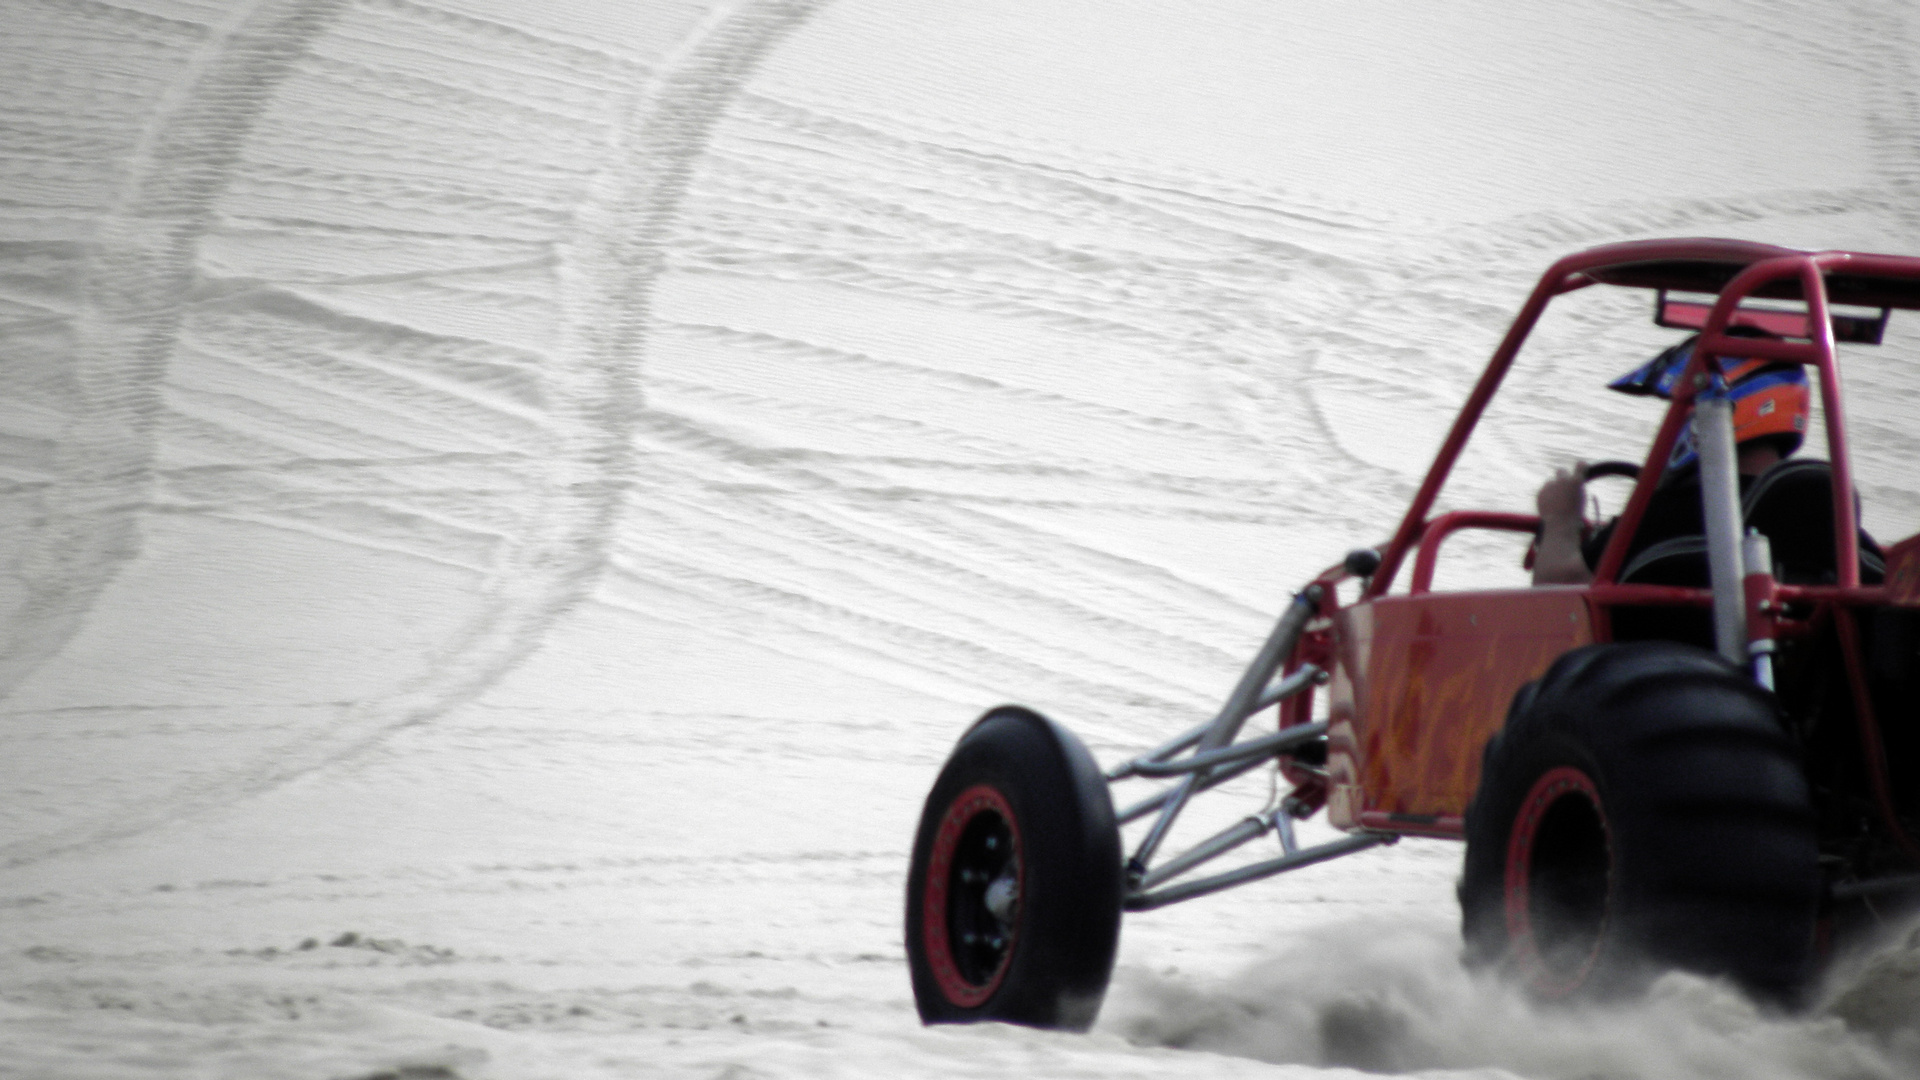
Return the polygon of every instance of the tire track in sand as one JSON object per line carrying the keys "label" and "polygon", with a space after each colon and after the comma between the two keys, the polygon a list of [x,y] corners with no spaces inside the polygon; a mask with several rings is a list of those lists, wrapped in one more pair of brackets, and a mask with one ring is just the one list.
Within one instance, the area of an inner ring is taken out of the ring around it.
{"label": "tire track in sand", "polygon": [[68,364],[77,401],[54,450],[42,524],[26,542],[17,570],[26,595],[0,642],[0,698],[64,645],[108,580],[139,550],[135,516],[148,498],[161,381],[172,353],[195,272],[195,251],[241,146],[294,62],[345,6],[345,0],[259,0],[236,9],[226,22],[208,27],[184,72],[153,109],[134,152],[128,175],[91,246]]}
{"label": "tire track in sand", "polygon": [[[0,846],[0,863],[16,865],[142,832],[168,821],[265,791],[362,750],[398,728],[424,722],[477,695],[534,650],[553,621],[576,604],[599,578],[627,488],[633,426],[641,409],[638,372],[647,349],[652,295],[686,188],[713,127],[763,56],[825,0],[738,0],[717,5],[640,87],[602,151],[602,166],[557,251],[564,311],[561,347],[548,375],[556,404],[549,421],[560,443],[548,459],[541,506],[490,578],[483,610],[442,650],[442,660],[394,693],[350,706],[334,721],[237,770],[186,782],[138,806]],[[176,119],[161,124],[148,158],[162,167],[133,193],[118,219],[128,231],[126,270],[93,290],[108,318],[95,324],[113,335],[102,356],[121,357],[138,377],[106,381],[92,439],[71,449],[75,471],[96,482],[61,519],[65,544],[42,543],[38,560],[68,585],[49,594],[34,625],[70,633],[117,566],[133,553],[134,517],[150,484],[153,398],[170,354],[198,237],[250,123],[270,97],[272,85],[342,5],[341,0],[263,0],[226,36],[204,46],[200,77],[179,86]],[[113,422],[133,419],[132,438],[118,435]],[[34,650],[34,663],[54,653],[56,646]]]}

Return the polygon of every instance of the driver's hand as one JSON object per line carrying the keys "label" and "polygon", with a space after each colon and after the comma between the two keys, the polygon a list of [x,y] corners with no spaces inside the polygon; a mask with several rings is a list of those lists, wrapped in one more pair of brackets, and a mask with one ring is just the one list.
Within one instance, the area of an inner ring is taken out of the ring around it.
{"label": "driver's hand", "polygon": [[1583,523],[1584,477],[1587,463],[1581,460],[1571,467],[1558,470],[1539,490],[1536,497],[1537,511],[1545,524]]}
{"label": "driver's hand", "polygon": [[1569,469],[1561,469],[1539,489],[1536,502],[1541,522],[1541,530],[1532,568],[1533,583],[1537,585],[1583,584],[1591,580],[1591,574],[1580,551],[1581,538],[1585,525],[1583,510],[1586,461],[1577,462]]}

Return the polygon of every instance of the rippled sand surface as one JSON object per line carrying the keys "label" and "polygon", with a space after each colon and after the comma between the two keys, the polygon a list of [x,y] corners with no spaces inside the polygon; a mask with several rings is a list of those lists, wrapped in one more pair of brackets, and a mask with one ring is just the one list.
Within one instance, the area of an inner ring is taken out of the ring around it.
{"label": "rippled sand surface", "polygon": [[[1919,14],[1909,5],[1615,2],[1587,7],[1228,0],[775,0],[506,3],[499,0],[27,0],[0,32],[0,865],[0,1072],[53,1077],[1105,1077],[1338,1075],[1341,1070],[1539,1078],[1896,1077],[1916,1068],[1915,954],[1904,939],[1837,973],[1825,1006],[1785,1019],[1686,978],[1608,1013],[1538,1012],[1457,967],[1453,845],[1411,841],[1128,922],[1109,1006],[1090,1036],[918,1026],[899,939],[906,852],[921,799],[953,739],[984,707],[1019,699],[1072,726],[1109,762],[1210,715],[1292,587],[1393,526],[1460,401],[1536,274],[1568,250],[1631,237],[1721,234],[1799,246],[1920,252]],[[1448,498],[1516,511],[1555,464],[1641,454],[1656,416],[1599,387],[1668,341],[1633,299],[1580,295],[1539,334]],[[1888,345],[1847,368],[1867,526],[1885,540],[1920,532],[1913,401],[1920,320],[1896,317]],[[1514,551],[1460,541],[1455,581],[1515,582]],[[1251,777],[1192,827],[1257,809],[1268,781]]]}

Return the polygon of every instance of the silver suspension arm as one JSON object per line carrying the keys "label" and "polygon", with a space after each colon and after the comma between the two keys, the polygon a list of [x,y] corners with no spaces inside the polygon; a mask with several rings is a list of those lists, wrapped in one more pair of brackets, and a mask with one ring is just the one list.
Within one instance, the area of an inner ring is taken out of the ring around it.
{"label": "silver suspension arm", "polygon": [[1274,858],[1209,877],[1173,885],[1152,892],[1140,891],[1130,892],[1124,902],[1125,909],[1132,911],[1148,910],[1211,893],[1376,846],[1398,842],[1398,835],[1378,833],[1356,833],[1309,848],[1295,850]]}
{"label": "silver suspension arm", "polygon": [[[1192,794],[1197,795],[1252,771],[1265,763],[1267,759],[1252,758],[1233,765],[1214,769],[1198,778]],[[1167,804],[1179,788],[1175,784],[1116,813],[1117,824],[1128,824],[1158,810]]]}
{"label": "silver suspension arm", "polygon": [[[1306,626],[1316,612],[1323,593],[1320,585],[1310,585],[1295,596],[1282,612],[1272,632],[1213,720],[1208,723],[1197,740],[1196,758],[1231,745],[1246,719],[1271,696],[1263,693],[1277,670],[1292,652]],[[1127,864],[1129,888],[1139,888],[1146,877],[1150,860],[1186,803],[1201,785],[1202,772],[1187,772],[1160,808],[1161,812]],[[1129,765],[1136,769],[1147,762],[1137,760]],[[1311,683],[1302,681],[1293,693]]]}
{"label": "silver suspension arm", "polygon": [[1325,720],[1291,727],[1274,734],[1241,742],[1214,751],[1197,753],[1189,757],[1169,762],[1136,762],[1131,774],[1148,777],[1164,777],[1203,772],[1219,766],[1234,764],[1246,760],[1264,760],[1325,735],[1329,726]]}
{"label": "silver suspension arm", "polygon": [[[1135,776],[1162,776],[1175,774],[1167,771],[1154,771],[1153,767],[1198,743],[1215,726],[1216,720],[1208,720],[1158,747],[1111,770],[1105,776],[1111,782]],[[1320,681],[1325,672],[1316,666],[1308,664],[1267,690],[1248,709],[1247,715],[1251,716],[1294,695],[1310,684]],[[1174,772],[1190,770],[1177,768]]]}

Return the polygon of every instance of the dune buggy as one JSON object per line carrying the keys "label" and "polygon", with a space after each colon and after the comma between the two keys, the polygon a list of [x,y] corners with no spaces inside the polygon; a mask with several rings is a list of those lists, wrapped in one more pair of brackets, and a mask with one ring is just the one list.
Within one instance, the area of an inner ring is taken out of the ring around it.
{"label": "dune buggy", "polygon": [[[1920,308],[1920,258],[1785,248],[1730,240],[1683,239],[1612,244],[1562,258],[1538,282],[1468,398],[1397,530],[1383,546],[1357,549],[1298,591],[1215,717],[1105,772],[1070,732],[1022,706],[991,709],[962,736],[927,798],[909,867],[905,935],[918,1011],[927,1023],[997,1020],[1081,1030],[1095,1018],[1111,971],[1122,912],[1151,910],[1414,835],[1466,841],[1459,895],[1468,960],[1502,968],[1542,997],[1623,992],[1663,968],[1727,977],[1755,994],[1788,1000],[1816,974],[1849,907],[1920,890],[1920,535],[1878,551],[1860,532],[1836,341],[1878,344],[1892,308]],[[1434,510],[1436,497],[1528,335],[1556,296],[1596,286],[1648,290],[1658,324],[1697,330],[1698,340],[1643,464],[1611,466],[1638,478],[1588,584],[1451,592],[1432,587],[1441,545],[1460,530],[1537,531],[1532,514]],[[1827,458],[1792,457],[1740,492],[1728,405],[1699,393],[1732,357],[1802,365],[1819,391]],[[1168,858],[1161,851],[1175,820],[1196,796],[1260,767],[1275,767],[1292,789],[1276,806]],[[1689,423],[1699,452],[1700,534],[1625,557],[1676,443]],[[1223,871],[1201,872],[1208,862],[1271,833],[1282,853]],[[1129,776],[1167,779],[1159,793],[1116,811],[1108,786]],[[1293,824],[1324,809],[1339,839],[1301,847]],[[1273,730],[1242,739],[1247,720],[1272,709]],[[1126,852],[1121,825],[1150,821]]]}

